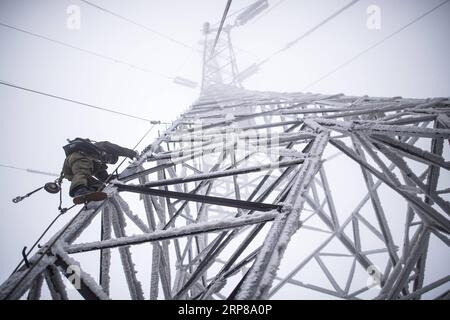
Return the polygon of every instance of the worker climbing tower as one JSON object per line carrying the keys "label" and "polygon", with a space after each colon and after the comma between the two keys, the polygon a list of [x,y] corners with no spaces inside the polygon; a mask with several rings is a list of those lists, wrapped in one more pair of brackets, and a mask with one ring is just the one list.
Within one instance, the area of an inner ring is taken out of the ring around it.
{"label": "worker climbing tower", "polygon": [[[204,26],[204,46],[202,87],[200,97],[126,169],[106,187],[108,200],[87,204],[58,232],[0,286],[0,299],[39,299],[44,287],[54,299],[82,298],[89,299],[129,298],[134,299],[308,299],[317,298],[370,299],[391,299],[450,298],[447,262],[440,259],[448,252],[450,226],[449,179],[450,100],[446,98],[410,99],[398,97],[362,97],[304,92],[284,93],[243,89],[231,42],[231,29],[245,23],[250,13],[242,12],[234,25]],[[267,2],[257,1],[256,12]]]}

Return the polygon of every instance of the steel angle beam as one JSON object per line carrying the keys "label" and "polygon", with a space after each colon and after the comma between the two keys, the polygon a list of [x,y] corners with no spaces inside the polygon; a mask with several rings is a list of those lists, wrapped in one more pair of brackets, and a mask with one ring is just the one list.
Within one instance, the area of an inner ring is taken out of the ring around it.
{"label": "steel angle beam", "polygon": [[133,185],[127,185],[115,184],[119,192],[123,192],[123,191],[142,194],[185,200],[204,203],[215,205],[231,207],[255,211],[269,211],[274,210],[281,211],[282,206],[280,205],[264,203],[260,203],[249,201],[232,199],[210,196],[164,190],[154,189],[146,187]]}

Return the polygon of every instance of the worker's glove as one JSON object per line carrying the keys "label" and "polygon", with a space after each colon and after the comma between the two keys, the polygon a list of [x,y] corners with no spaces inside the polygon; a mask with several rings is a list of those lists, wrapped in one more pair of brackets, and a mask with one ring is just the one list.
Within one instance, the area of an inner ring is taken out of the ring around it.
{"label": "worker's glove", "polygon": [[136,158],[137,159],[139,155],[137,151],[132,150],[131,149],[128,153],[127,157],[132,160]]}
{"label": "worker's glove", "polygon": [[136,151],[134,151],[134,154],[132,158],[130,159],[138,159],[139,157],[139,153]]}

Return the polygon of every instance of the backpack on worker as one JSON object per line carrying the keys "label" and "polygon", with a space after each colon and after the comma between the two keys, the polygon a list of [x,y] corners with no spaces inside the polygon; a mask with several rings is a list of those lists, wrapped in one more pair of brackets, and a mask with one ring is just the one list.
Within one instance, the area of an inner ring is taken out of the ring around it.
{"label": "backpack on worker", "polygon": [[89,139],[77,138],[73,140],[68,140],[69,142],[67,145],[63,146],[64,152],[65,150],[66,157],[75,152],[84,152],[97,158],[102,159],[102,157],[103,151],[96,147]]}

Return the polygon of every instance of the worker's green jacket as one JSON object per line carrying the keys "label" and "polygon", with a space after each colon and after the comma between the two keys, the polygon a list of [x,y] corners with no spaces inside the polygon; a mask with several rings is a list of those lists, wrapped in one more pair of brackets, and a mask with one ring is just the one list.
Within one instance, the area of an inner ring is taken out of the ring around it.
{"label": "worker's green jacket", "polygon": [[118,160],[119,155],[131,158],[136,157],[137,153],[133,150],[122,147],[106,141],[92,143],[102,151],[101,155],[90,154],[84,151],[73,152],[66,157],[63,167],[63,176],[71,182],[70,190],[69,194],[73,197],[76,189],[81,186],[85,186],[93,191],[97,190],[102,186],[102,182],[106,181],[109,176],[106,163],[115,164]]}

